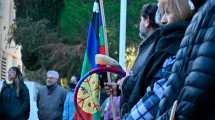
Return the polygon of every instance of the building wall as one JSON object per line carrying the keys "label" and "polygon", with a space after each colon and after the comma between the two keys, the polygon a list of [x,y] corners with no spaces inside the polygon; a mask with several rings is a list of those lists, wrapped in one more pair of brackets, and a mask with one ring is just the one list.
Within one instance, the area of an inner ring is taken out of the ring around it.
{"label": "building wall", "polygon": [[13,0],[0,0],[0,79],[6,79],[7,77],[7,72],[10,67],[14,66],[18,66],[21,68],[22,68],[21,55],[20,51],[21,47],[16,45],[15,44],[13,41],[10,43],[8,43],[8,40],[11,36],[12,35],[11,30],[11,26],[14,25],[15,15],[15,9]]}

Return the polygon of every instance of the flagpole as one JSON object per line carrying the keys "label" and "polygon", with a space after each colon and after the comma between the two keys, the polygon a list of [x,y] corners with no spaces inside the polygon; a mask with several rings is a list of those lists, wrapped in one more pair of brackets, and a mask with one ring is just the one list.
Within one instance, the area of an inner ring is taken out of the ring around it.
{"label": "flagpole", "polygon": [[101,15],[103,24],[104,36],[105,42],[105,46],[106,52],[105,50],[106,55],[110,56],[109,55],[108,44],[107,37],[106,26],[106,22],[104,12],[103,0],[99,0],[100,7]]}
{"label": "flagpole", "polygon": [[[106,52],[105,50],[106,55],[110,56],[109,55],[108,43],[107,39],[106,24],[104,12],[103,0],[99,0],[101,15],[103,24],[104,36],[105,42],[105,46]],[[112,109],[113,120],[117,120],[116,119],[115,111],[116,112],[114,105],[115,106],[113,101],[113,97],[111,94],[110,98]],[[108,83],[111,83],[111,79],[110,74],[108,71],[107,74]]]}
{"label": "flagpole", "polygon": [[125,71],[125,55],[126,39],[126,17],[127,13],[126,15],[127,9],[127,0],[121,0],[121,4],[120,17],[120,35],[119,50],[119,63],[122,67]]}
{"label": "flagpole", "polygon": [[[99,0],[101,15],[103,24],[104,36],[105,41],[104,39],[105,43],[105,53],[108,57],[109,55],[108,42],[107,37],[106,26],[106,22],[104,12],[103,0]],[[110,74],[109,71],[107,75],[108,79],[109,84],[111,81]]]}

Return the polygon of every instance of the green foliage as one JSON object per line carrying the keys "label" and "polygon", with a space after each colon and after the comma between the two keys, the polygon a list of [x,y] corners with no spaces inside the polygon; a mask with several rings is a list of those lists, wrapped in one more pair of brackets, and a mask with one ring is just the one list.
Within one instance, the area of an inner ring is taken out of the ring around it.
{"label": "green foliage", "polygon": [[27,69],[31,70],[35,70],[40,68],[41,66],[39,62],[39,55],[38,46],[42,45],[43,44],[45,40],[45,36],[47,32],[47,26],[46,28],[47,21],[43,20],[38,22],[31,22],[30,19],[17,19],[16,24],[17,22],[17,29],[14,33],[14,39],[17,44],[22,45],[22,51],[21,49],[22,55],[22,60]]}
{"label": "green foliage", "polygon": [[59,71],[63,77],[69,78],[72,74],[75,71],[79,72],[80,71],[79,67],[77,70],[77,65],[81,64],[76,62],[81,62],[80,58],[80,54],[79,56],[78,51],[81,51],[80,46],[74,45],[68,45],[63,43],[64,39],[59,33],[56,29],[51,29],[48,27],[50,23],[46,20],[45,19],[37,21],[31,21],[31,20],[27,18],[25,19],[17,19],[17,29],[14,33],[14,39],[16,43],[22,45],[22,60],[27,70],[31,70],[35,71],[36,70],[41,69],[43,70],[39,70],[42,71],[50,69],[54,69]]}
{"label": "green foliage", "polygon": [[62,11],[59,22],[60,29],[61,29],[63,34],[70,38],[71,41],[68,41],[68,43],[72,44],[77,43],[84,42],[82,41],[86,39],[88,24],[90,20],[90,17],[92,9],[93,2],[86,2],[86,3],[79,0],[64,0],[65,4],[65,5]]}
{"label": "green foliage", "polygon": [[49,29],[48,27],[50,23],[46,20],[44,19],[37,21],[32,21],[32,20],[28,18],[24,19],[19,19],[19,17],[16,21],[17,27],[15,32],[14,30],[14,39],[17,44],[22,45],[22,51],[21,49],[22,55],[22,60],[27,69],[32,70],[36,70],[43,66],[41,64],[40,62],[42,53],[40,52],[43,47],[51,43],[55,43],[60,42],[60,39],[58,37],[58,33],[53,29]]}
{"label": "green foliage", "polygon": [[104,8],[106,23],[107,34],[108,38],[109,50],[110,56],[111,56],[116,59],[118,59],[118,51],[117,53],[119,44],[118,40],[119,42],[119,36],[120,20],[120,1],[114,0],[106,0],[108,1],[104,1]]}
{"label": "green foliage", "polygon": [[[14,39],[16,43],[22,45],[22,59],[25,66],[28,70],[26,70],[30,75],[28,76],[35,75],[30,73],[29,70],[45,71],[47,69],[56,69],[60,71],[62,77],[69,78],[73,74],[79,74],[83,60],[84,48],[86,41],[86,37],[89,23],[91,19],[93,3],[94,0],[15,0],[16,9],[17,9],[16,29],[14,32]],[[120,7],[120,1],[116,0],[104,0],[104,4],[106,21],[106,26],[108,38],[109,50],[110,55],[118,60],[119,43]],[[138,36],[138,30],[140,10],[144,3],[154,2],[156,0],[134,0],[128,1],[127,16],[127,47],[133,46],[137,46],[139,44],[140,40]],[[31,77],[34,78],[39,78],[37,77]],[[39,75],[41,74],[34,74]]]}
{"label": "green foliage", "polygon": [[49,20],[52,24],[50,25],[57,25],[59,15],[64,5],[64,4],[63,0],[14,0],[16,8],[16,14],[18,18],[30,18],[34,21],[39,21],[37,20],[45,19]]}
{"label": "green foliage", "polygon": [[[104,3],[107,27],[108,32],[109,46],[110,49],[109,50],[112,54],[110,55],[117,59],[118,59],[119,43],[119,38],[120,20],[120,1],[112,0],[105,0]],[[140,40],[139,35],[138,37],[139,29],[139,17],[141,8],[144,3],[147,3],[155,1],[156,0],[131,0],[133,1],[128,0],[127,3],[127,19],[126,38],[126,43],[127,47],[133,46],[137,46],[139,44]]]}
{"label": "green foliage", "polygon": [[[65,5],[61,15],[60,21],[60,27],[64,34],[65,35],[69,37],[71,41],[69,42],[72,43],[81,42],[86,41],[86,37],[89,23],[91,19],[93,3],[93,0],[75,0],[77,1],[71,0],[63,0],[65,1]],[[118,59],[119,43],[119,39],[120,17],[120,1],[116,0],[104,0],[104,4],[106,21],[106,26],[108,38],[109,47],[109,51],[112,57]],[[137,46],[138,43],[139,45],[140,40],[138,35],[139,25],[139,17],[141,8],[144,3],[151,3],[156,1],[154,0],[135,0],[131,1],[128,1],[127,16],[127,46]]]}

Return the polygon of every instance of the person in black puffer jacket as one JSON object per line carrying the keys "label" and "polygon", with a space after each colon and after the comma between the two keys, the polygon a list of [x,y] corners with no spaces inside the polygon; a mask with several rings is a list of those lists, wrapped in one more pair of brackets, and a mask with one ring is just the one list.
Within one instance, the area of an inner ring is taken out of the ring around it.
{"label": "person in black puffer jacket", "polygon": [[[160,8],[161,16],[162,16],[161,23],[164,25],[160,27],[159,35],[158,33],[157,35],[158,39],[154,40],[155,41],[155,45],[154,52],[153,51],[149,57],[148,55],[147,62],[146,60],[144,64],[146,65],[141,68],[141,74],[140,79],[138,79],[133,88],[132,93],[128,95],[127,91],[126,92],[128,86],[127,86],[123,84],[122,87],[122,96],[123,96],[127,95],[127,97],[128,101],[121,101],[123,102],[122,107],[122,115],[123,115],[131,110],[131,109],[145,94],[148,86],[153,86],[154,83],[158,80],[165,78],[163,74],[157,74],[166,59],[170,57],[175,55],[179,48],[181,41],[184,36],[185,31],[189,23],[188,21],[190,20],[192,16],[194,11],[190,9],[189,4],[188,6],[188,1],[184,0],[182,0],[179,2],[175,2],[172,0],[168,0],[163,2],[169,5],[163,5],[161,9]],[[172,11],[168,12],[166,11],[167,9]],[[168,8],[165,6],[169,6]]]}
{"label": "person in black puffer jacket", "polygon": [[[196,2],[198,2],[197,6],[203,4],[199,9],[197,14],[193,18],[187,30],[183,39],[176,57],[176,61],[173,66],[172,73],[168,80],[168,84],[164,97],[159,104],[160,111],[157,117],[158,120],[169,120],[171,113],[176,113],[175,114],[173,119],[178,120],[215,120],[215,58],[215,0],[193,0],[195,6]],[[173,103],[177,103],[173,107],[177,109],[175,112],[172,110]]]}
{"label": "person in black puffer jacket", "polygon": [[23,81],[21,72],[20,72],[19,68],[15,67],[13,67],[9,69],[8,74],[8,79],[10,80],[5,80],[1,89],[0,98],[1,112],[0,113],[0,120],[26,120],[29,118],[30,108],[30,100],[28,88],[26,86]]}

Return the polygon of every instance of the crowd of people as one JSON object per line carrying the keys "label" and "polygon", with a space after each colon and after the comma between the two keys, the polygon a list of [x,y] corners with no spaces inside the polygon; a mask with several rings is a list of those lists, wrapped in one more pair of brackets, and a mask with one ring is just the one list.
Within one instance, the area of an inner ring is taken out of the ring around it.
{"label": "crowd of people", "polygon": [[[136,59],[132,68],[125,77],[117,81],[109,82],[103,80],[101,96],[103,102],[100,102],[102,114],[101,119],[108,120],[117,120],[121,119],[126,120],[214,120],[215,118],[215,40],[215,0],[158,0],[158,3],[152,4],[144,4],[141,11],[139,29],[139,35],[142,40],[138,48],[138,53]],[[58,84],[59,76],[58,72],[54,70],[47,71],[47,78],[46,85],[39,90],[37,97],[38,116],[40,120],[73,120],[75,111],[73,99],[74,95],[74,89],[77,83],[78,78],[74,76],[70,79],[68,92]],[[8,80],[5,80],[0,90],[0,120],[27,120],[29,115],[30,107],[28,90],[23,81],[22,74],[18,68],[13,67],[8,70]],[[111,101],[116,106],[111,106]]]}
{"label": "crowd of people", "polygon": [[[39,120],[73,120],[74,107],[73,103],[74,89],[78,79],[76,76],[72,76],[71,80],[69,82],[69,88],[68,92],[62,87],[58,84],[59,77],[59,73],[54,70],[50,70],[47,72],[47,76],[46,85],[41,87],[38,91],[36,101],[37,99],[38,116]],[[19,68],[15,67],[11,67],[8,72],[8,79],[3,82],[0,87],[0,120],[28,120],[30,112],[30,98],[29,91],[23,80],[22,74]]]}

